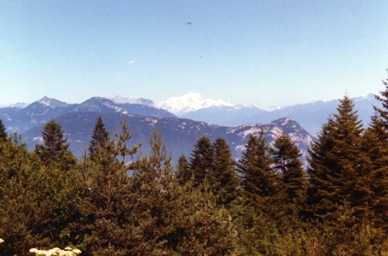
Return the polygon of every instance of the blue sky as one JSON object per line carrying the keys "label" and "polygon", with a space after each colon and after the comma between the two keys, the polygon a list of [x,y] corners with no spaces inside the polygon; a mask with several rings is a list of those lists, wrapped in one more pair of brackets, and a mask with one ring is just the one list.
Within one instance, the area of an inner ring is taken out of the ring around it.
{"label": "blue sky", "polygon": [[81,102],[93,96],[112,97],[118,95],[132,98],[145,97],[156,102],[191,92],[198,92],[207,98],[220,99],[237,104],[255,105],[264,108],[340,98],[346,94],[352,97],[363,96],[384,90],[381,80],[387,78],[388,58],[388,1],[382,0],[297,0],[210,0],[149,0],[102,1],[56,0],[0,0],[0,105],[21,102],[32,102],[46,96],[72,103]]}

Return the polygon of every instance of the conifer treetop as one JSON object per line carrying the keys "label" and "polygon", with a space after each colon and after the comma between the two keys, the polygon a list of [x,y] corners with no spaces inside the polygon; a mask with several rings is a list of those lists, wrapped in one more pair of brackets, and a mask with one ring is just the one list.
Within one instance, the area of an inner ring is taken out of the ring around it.
{"label": "conifer treetop", "polygon": [[2,120],[0,118],[0,142],[5,141],[7,138],[6,128],[5,127]]}

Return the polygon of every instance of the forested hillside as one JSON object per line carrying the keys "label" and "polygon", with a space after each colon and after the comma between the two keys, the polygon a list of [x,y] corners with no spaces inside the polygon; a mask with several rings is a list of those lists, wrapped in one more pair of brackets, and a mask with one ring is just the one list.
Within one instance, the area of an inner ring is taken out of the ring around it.
{"label": "forested hillside", "polygon": [[41,131],[43,143],[37,144],[34,150],[29,150],[16,134],[8,134],[0,120],[0,238],[4,240],[0,245],[0,255],[27,255],[30,248],[72,247],[81,249],[83,255],[388,255],[388,83],[384,82],[385,90],[377,97],[383,107],[378,107],[367,128],[362,127],[352,100],[346,96],[340,100],[336,111],[323,126],[316,141],[310,149],[309,166],[306,173],[300,160],[301,152],[286,133],[280,134],[269,147],[263,132],[256,136],[250,136],[240,159],[234,160],[225,138],[211,139],[205,136],[199,137],[193,147],[190,155],[181,155],[174,167],[162,138],[156,129],[148,141],[142,141],[151,148],[150,154],[135,157],[143,146],[134,142],[126,121],[121,123],[121,130],[113,134],[109,133],[102,118],[97,117],[88,148],[80,161],[73,155],[63,129],[55,120],[48,121]]}

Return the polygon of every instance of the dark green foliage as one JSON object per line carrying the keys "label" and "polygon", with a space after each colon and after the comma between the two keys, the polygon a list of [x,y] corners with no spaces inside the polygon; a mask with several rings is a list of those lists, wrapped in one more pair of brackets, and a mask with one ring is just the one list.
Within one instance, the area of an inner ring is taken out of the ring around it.
{"label": "dark green foliage", "polygon": [[143,159],[135,164],[132,187],[132,191],[136,197],[132,213],[134,228],[132,237],[136,238],[136,243],[133,247],[131,254],[159,255],[163,254],[174,255],[190,255],[195,254],[206,255],[227,255],[233,252],[235,246],[234,237],[235,233],[229,215],[226,210],[217,208],[214,199],[207,189],[203,187],[193,188],[191,180],[186,181],[185,185],[181,186],[175,176],[170,163],[170,158],[166,154],[165,147],[159,135],[155,133],[150,143],[153,151],[147,159]]}
{"label": "dark green foliage", "polygon": [[[138,151],[141,146],[141,143],[134,145],[129,149],[127,144],[130,139],[132,138],[132,134],[130,132],[128,125],[125,121],[121,121],[120,124],[121,129],[120,133],[116,132],[115,131],[115,136],[117,139],[116,143],[117,151],[117,156],[121,158],[121,163],[126,165],[127,161],[133,161],[134,157]],[[130,159],[125,158],[130,155]]]}
{"label": "dark green foliage", "polygon": [[24,144],[20,144],[13,139],[0,145],[0,235],[6,242],[0,249],[1,255],[24,255],[30,248],[38,246],[46,247],[53,246],[62,246],[67,245],[68,239],[62,232],[74,215],[74,200],[77,188],[73,183],[74,174],[70,171],[64,172],[55,168],[47,169],[33,153],[28,152]]}
{"label": "dark green foliage", "polygon": [[363,163],[363,168],[366,175],[366,180],[370,193],[368,205],[369,205],[370,209],[368,216],[370,220],[376,224],[376,226],[383,229],[385,234],[388,234],[388,148],[387,144],[384,140],[384,135],[383,128],[381,124],[381,120],[374,116],[371,123],[363,136],[362,150],[367,153],[368,156],[367,160]]}
{"label": "dark green foliage", "polygon": [[383,81],[386,88],[386,91],[381,92],[381,96],[376,97],[382,102],[382,109],[375,107],[376,111],[376,115],[372,117],[371,123],[363,136],[363,150],[368,154],[368,161],[365,163],[364,168],[368,175],[368,181],[371,192],[370,200],[369,204],[371,209],[370,217],[378,228],[382,229],[384,235],[388,235],[388,86],[387,82]]}
{"label": "dark green foliage", "polygon": [[89,157],[92,159],[96,158],[99,153],[98,151],[104,148],[105,148],[105,143],[108,143],[110,138],[109,139],[109,134],[105,127],[105,126],[101,117],[100,115],[97,119],[93,132],[92,136],[92,140],[90,142],[89,149],[88,147],[89,153]]}
{"label": "dark green foliage", "polygon": [[238,170],[242,179],[242,183],[243,193],[249,203],[254,205],[258,209],[262,211],[271,212],[273,200],[278,191],[278,185],[280,181],[280,177],[274,171],[271,167],[272,161],[268,153],[268,149],[263,132],[262,131],[258,137],[251,135],[246,145],[246,149],[238,163]]}
{"label": "dark green foliage", "polygon": [[179,255],[237,255],[236,251],[237,243],[237,233],[233,224],[232,219],[228,211],[224,208],[217,207],[215,200],[210,191],[205,185],[201,187],[194,188],[183,194],[178,206],[176,210],[181,212],[175,216],[177,221],[173,223],[177,228],[177,236],[172,240],[179,241],[175,248],[175,252]]}
{"label": "dark green foliage", "polygon": [[[6,137],[0,144],[0,237],[6,241],[0,245],[0,255],[26,255],[30,248],[77,247],[83,251],[82,255],[387,255],[388,153],[387,104],[377,110],[367,130],[362,129],[351,100],[345,97],[338,106],[338,112],[323,126],[317,142],[312,146],[308,169],[309,179],[305,179],[298,149],[285,134],[276,139],[271,150],[267,147],[263,132],[257,137],[250,136],[242,157],[237,163],[240,179],[236,175],[235,164],[226,141],[220,138],[213,143],[206,137],[199,137],[189,161],[182,155],[177,164],[175,172],[160,134],[155,131],[150,140],[151,153],[146,156],[136,155],[140,145],[129,147],[130,133],[127,123],[121,123],[121,131],[112,140],[107,134],[101,119],[97,121],[94,133],[102,136],[93,136],[88,154],[76,164],[60,126],[52,120],[42,130],[44,145],[37,145],[35,152],[29,152],[17,135]],[[388,92],[382,92],[381,102],[387,102]],[[308,201],[304,204],[306,185],[308,189]],[[308,218],[300,218],[300,212],[305,213]]]}
{"label": "dark green foliage", "polygon": [[387,238],[379,239],[378,230],[368,223],[368,221],[354,224],[354,219],[352,210],[347,207],[341,207],[340,212],[337,219],[334,221],[325,222],[321,223],[317,222],[310,224],[313,232],[310,233],[312,238],[317,242],[316,244],[315,255],[361,255],[359,256],[368,255],[384,255],[388,252],[387,247],[384,250],[384,243],[388,242]]}
{"label": "dark green foliage", "polygon": [[[129,253],[132,255],[139,255],[141,254],[154,255],[162,254],[168,250],[166,245],[169,236],[173,230],[171,223],[171,214],[175,214],[171,210],[172,204],[164,198],[172,196],[170,187],[175,185],[172,182],[174,172],[171,163],[170,158],[167,154],[163,143],[159,134],[155,132],[150,140],[150,144],[152,152],[148,158],[144,157],[133,164],[133,175],[131,179],[130,196],[131,194],[131,215],[128,219],[128,224],[133,228],[129,231],[133,241],[127,241],[130,245]],[[179,189],[175,192],[179,193]]]}
{"label": "dark green foliage", "polygon": [[36,153],[46,166],[58,166],[64,170],[68,170],[74,166],[77,160],[69,149],[70,144],[66,143],[68,138],[64,138],[62,128],[54,119],[44,125],[42,132],[43,144],[37,144],[35,150]]}
{"label": "dark green foliage", "polygon": [[34,214],[38,218],[35,224],[35,228],[41,236],[47,239],[51,242],[44,245],[58,246],[64,248],[73,239],[66,230],[69,224],[75,217],[78,213],[77,209],[74,207],[75,205],[79,187],[74,179],[76,176],[76,171],[70,170],[64,172],[61,169],[42,166],[34,175],[34,181],[31,181],[30,191],[34,191],[36,197],[34,201],[37,207]]}
{"label": "dark green foliage", "polygon": [[377,108],[379,107],[374,106],[374,108],[377,112],[378,115],[381,120],[383,126],[387,136],[388,136],[388,79],[386,79],[383,83],[385,87],[385,91],[381,91],[381,95],[376,95],[377,100],[379,100],[382,104],[382,108]]}
{"label": "dark green foliage", "polygon": [[189,169],[189,164],[187,159],[185,155],[182,154],[179,158],[176,167],[176,177],[179,181],[180,184],[183,185],[187,182],[192,178],[193,174],[190,168]]}
{"label": "dark green foliage", "polygon": [[337,109],[338,113],[324,125],[317,141],[311,149],[310,168],[309,167],[310,180],[308,197],[310,209],[320,222],[320,245],[318,249],[319,253],[325,255],[380,255],[387,250],[386,246],[387,200],[387,163],[386,138],[383,122],[384,118],[377,115],[373,117],[370,126],[364,132],[357,117],[357,112],[353,110],[353,102],[345,96]]}
{"label": "dark green foliage", "polygon": [[[271,255],[275,256],[282,255],[311,255],[315,235],[319,234],[314,226],[295,221],[293,226],[285,232],[283,231],[283,227],[277,225],[277,220],[274,220],[273,216],[262,213],[256,210],[256,208],[251,205],[244,204],[244,202],[239,202],[238,206],[231,210],[238,233],[238,255]],[[326,255],[324,254],[315,254],[318,255]]]}
{"label": "dark green foliage", "polygon": [[0,237],[7,241],[0,246],[0,255],[6,255],[21,254],[27,251],[31,245],[40,243],[42,238],[33,233],[33,225],[36,220],[34,213],[36,206],[35,197],[28,184],[36,171],[40,167],[36,164],[39,160],[33,157],[33,154],[29,153],[24,145],[17,145],[10,142],[0,143]]}
{"label": "dark green foliage", "polygon": [[301,154],[297,147],[285,133],[284,133],[275,140],[272,150],[271,151],[274,162],[274,168],[276,172],[280,173],[282,177],[282,181],[279,185],[281,192],[280,199],[283,210],[282,214],[284,219],[290,216],[299,216],[306,200],[306,187],[307,183],[302,164],[300,160]]}
{"label": "dark green foliage", "polygon": [[178,180],[174,178],[172,170],[168,162],[164,162],[160,170],[152,168],[152,161],[142,160],[136,168],[135,166],[134,185],[136,200],[133,210],[133,218],[129,221],[134,224],[132,230],[135,243],[131,251],[131,255],[159,255],[163,254],[172,255],[190,255],[194,254],[209,255],[227,255],[234,250],[235,244],[235,233],[227,210],[217,208],[213,198],[206,188],[200,187],[193,188],[189,181],[184,187],[179,185]]}
{"label": "dark green foliage", "polygon": [[214,165],[214,151],[213,146],[209,138],[202,136],[197,141],[195,145],[190,159],[190,168],[193,172],[195,185],[198,186],[204,182],[208,175],[213,169]]}
{"label": "dark green foliage", "polygon": [[6,141],[7,139],[7,135],[5,127],[2,120],[0,118],[0,143]]}
{"label": "dark green foliage", "polygon": [[217,204],[223,205],[227,205],[238,197],[238,188],[240,184],[240,180],[238,179],[237,174],[235,170],[235,162],[232,158],[230,149],[225,139],[221,138],[217,138],[213,144],[214,152],[214,166],[213,170],[209,174],[209,178],[210,186],[217,199]]}
{"label": "dark green foliage", "polygon": [[365,174],[361,167],[365,157],[361,150],[362,127],[358,119],[357,112],[353,110],[354,103],[346,96],[340,103],[337,109],[338,113],[324,125],[316,143],[311,148],[309,161],[310,165],[308,172],[310,177],[309,198],[309,203],[313,209],[314,215],[328,218],[334,220],[338,218],[339,208],[348,205],[352,207],[358,207],[358,211],[354,214],[360,217],[365,217],[367,209],[367,203],[369,191],[365,186]]}
{"label": "dark green foliage", "polygon": [[85,159],[80,171],[80,193],[78,199],[77,207],[80,212],[80,216],[78,220],[70,226],[70,233],[77,234],[80,248],[88,251],[88,255],[128,255],[128,248],[126,248],[125,243],[128,230],[125,221],[131,213],[131,194],[129,193],[130,179],[127,173],[130,167],[123,161],[119,161],[118,156],[125,151],[124,157],[130,152],[135,151],[135,147],[131,150],[122,148],[123,145],[127,145],[127,141],[131,136],[126,125],[122,124],[123,131],[118,137],[118,142],[109,140],[105,141],[100,153],[94,156],[93,161]]}

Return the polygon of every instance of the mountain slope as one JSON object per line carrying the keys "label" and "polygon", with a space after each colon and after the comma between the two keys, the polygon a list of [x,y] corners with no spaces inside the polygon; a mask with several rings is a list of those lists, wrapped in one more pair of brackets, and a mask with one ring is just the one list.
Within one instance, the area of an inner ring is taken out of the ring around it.
{"label": "mountain slope", "polygon": [[[311,134],[316,135],[320,130],[322,126],[332,114],[336,113],[336,108],[338,105],[338,100],[334,100],[325,102],[321,101],[304,104],[295,105],[269,111],[263,110],[255,107],[233,106],[220,106],[216,107],[214,106],[191,111],[181,115],[182,117],[207,122],[211,124],[230,126],[235,126],[246,123],[269,122],[269,121],[284,117],[292,117]],[[360,118],[366,126],[369,123],[370,119],[374,112],[372,105],[380,106],[380,104],[371,93],[370,95],[363,97],[353,98],[355,104],[355,108],[358,112]]]}
{"label": "mountain slope", "polygon": [[[166,145],[167,151],[171,153],[174,161],[183,153],[189,158],[192,148],[196,141],[200,136],[207,136],[213,141],[217,138],[222,137],[226,139],[231,148],[232,153],[234,158],[239,158],[244,149],[250,134],[258,135],[262,128],[270,144],[275,138],[283,132],[289,134],[293,140],[301,149],[304,156],[307,154],[307,148],[313,139],[304,129],[293,120],[288,118],[284,118],[269,123],[245,125],[236,127],[213,126],[203,122],[194,121],[189,119],[147,117],[138,115],[124,114],[119,112],[113,113],[83,112],[72,112],[61,116],[56,119],[61,125],[71,144],[71,148],[77,156],[81,156],[90,141],[95,122],[98,116],[102,117],[105,124],[111,135],[120,130],[120,121],[124,120],[128,123],[132,136],[130,143],[142,143],[142,150],[143,154],[148,154],[150,150],[148,143],[150,137],[155,129],[159,130]],[[33,149],[35,144],[41,142],[41,131],[44,125],[39,125],[26,132],[23,137],[27,142],[30,149]]]}
{"label": "mountain slope", "polygon": [[251,118],[257,115],[265,115],[268,111],[260,109],[254,106],[246,106],[238,105],[236,106],[213,106],[192,111],[180,115],[180,117],[187,118],[195,120],[207,122],[213,124],[228,126],[235,126],[248,123],[271,121],[269,120],[263,120]]}
{"label": "mountain slope", "polygon": [[[176,117],[173,114],[163,109],[156,108],[149,105],[126,103],[115,103],[114,101],[104,98],[98,97],[94,97],[79,104],[69,104],[52,98],[44,97],[42,99],[32,103],[21,109],[17,108],[0,108],[0,117],[3,121],[5,126],[10,133],[15,132],[23,133],[36,125],[47,123],[50,119],[55,119],[63,115],[70,113],[85,112],[108,113],[117,113],[161,117]],[[142,99],[138,102],[148,102],[146,99]]]}

